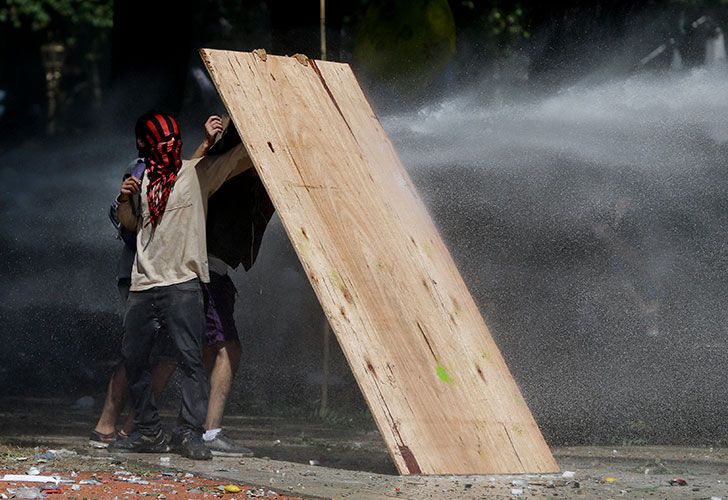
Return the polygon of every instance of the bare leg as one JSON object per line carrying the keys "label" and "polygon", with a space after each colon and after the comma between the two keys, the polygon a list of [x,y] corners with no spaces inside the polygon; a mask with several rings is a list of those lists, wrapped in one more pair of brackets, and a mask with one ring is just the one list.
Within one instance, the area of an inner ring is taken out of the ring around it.
{"label": "bare leg", "polygon": [[106,396],[103,409],[94,431],[104,434],[109,434],[115,432],[115,425],[125,405],[127,392],[127,380],[125,367],[122,361],[114,371],[108,384]]}
{"label": "bare leg", "polygon": [[[164,389],[167,385],[177,366],[176,360],[169,358],[161,358],[153,369],[151,387],[155,398],[158,399]],[[123,432],[128,435],[134,430],[134,415],[133,408],[129,411],[123,427]]]}
{"label": "bare leg", "polygon": [[241,347],[238,341],[226,341],[212,346],[205,346],[204,353],[205,366],[210,372],[210,396],[205,426],[207,430],[220,428],[226,402],[241,358]]}

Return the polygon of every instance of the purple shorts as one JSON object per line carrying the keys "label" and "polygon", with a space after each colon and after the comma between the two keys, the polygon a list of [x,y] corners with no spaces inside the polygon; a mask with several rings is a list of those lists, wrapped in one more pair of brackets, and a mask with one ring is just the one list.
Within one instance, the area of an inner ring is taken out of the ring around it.
{"label": "purple shorts", "polygon": [[221,275],[211,272],[210,276],[211,282],[203,287],[205,302],[206,325],[205,338],[208,346],[227,341],[239,342],[239,337],[234,318],[234,309],[237,292],[236,288],[229,275]]}

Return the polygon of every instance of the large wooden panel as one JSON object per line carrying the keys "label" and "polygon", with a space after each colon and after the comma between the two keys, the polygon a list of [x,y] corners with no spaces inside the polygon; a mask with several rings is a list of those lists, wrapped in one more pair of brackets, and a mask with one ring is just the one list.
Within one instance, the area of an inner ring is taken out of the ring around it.
{"label": "large wooden panel", "polygon": [[401,474],[453,474],[551,472],[559,469],[433,222],[347,64],[203,49],[202,57],[270,195]]}

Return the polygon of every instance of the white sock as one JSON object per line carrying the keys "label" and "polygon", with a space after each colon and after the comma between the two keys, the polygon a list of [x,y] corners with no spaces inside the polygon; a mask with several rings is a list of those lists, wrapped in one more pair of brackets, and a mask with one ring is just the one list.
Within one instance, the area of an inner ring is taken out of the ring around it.
{"label": "white sock", "polygon": [[221,428],[216,428],[214,429],[210,429],[206,431],[203,435],[203,440],[206,441],[213,441],[222,430]]}

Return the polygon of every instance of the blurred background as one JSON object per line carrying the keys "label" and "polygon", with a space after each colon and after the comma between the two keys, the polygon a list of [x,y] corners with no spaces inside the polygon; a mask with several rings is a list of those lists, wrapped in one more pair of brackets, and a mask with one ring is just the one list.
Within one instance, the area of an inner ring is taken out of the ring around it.
{"label": "blurred background", "polygon": [[[202,47],[305,55],[350,63],[429,207],[536,418],[551,444],[674,443],[721,444],[728,438],[728,307],[728,181],[728,73],[724,32],[728,23],[728,2],[721,0],[584,1],[356,0],[286,2],[282,1],[5,0],[0,6],[0,404],[7,409],[38,398],[70,403],[91,395],[99,405],[121,340],[120,305],[114,281],[120,244],[106,214],[128,162],[135,157],[133,126],[136,117],[152,107],[170,110],[181,119],[187,155],[201,139],[205,116],[225,112],[196,52]],[[364,402],[334,337],[330,359],[323,359],[325,318],[279,221],[274,217],[253,270],[233,275],[239,291],[236,317],[245,352],[228,413],[240,415],[293,415],[374,428]]]}

